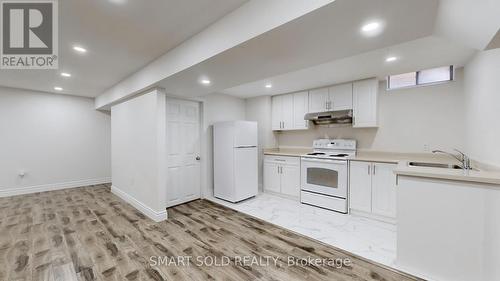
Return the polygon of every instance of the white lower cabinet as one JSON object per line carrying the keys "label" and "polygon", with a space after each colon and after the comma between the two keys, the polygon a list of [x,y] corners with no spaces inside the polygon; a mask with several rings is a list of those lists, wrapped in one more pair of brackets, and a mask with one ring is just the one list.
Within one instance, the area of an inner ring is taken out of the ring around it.
{"label": "white lower cabinet", "polygon": [[265,191],[268,191],[298,198],[300,195],[300,157],[272,156],[266,155],[264,158],[264,164],[263,187]]}
{"label": "white lower cabinet", "polygon": [[396,166],[395,164],[385,163],[370,162],[350,161],[350,194],[349,198],[351,211],[360,211],[367,214],[371,214],[377,217],[383,217],[391,219],[396,219],[396,176],[393,172]]}
{"label": "white lower cabinet", "polygon": [[350,204],[350,208],[366,212],[371,212],[371,200],[372,186],[371,169],[372,163],[368,162],[356,162],[352,161],[350,164],[350,198],[349,196]]}
{"label": "white lower cabinet", "polygon": [[264,162],[263,167],[264,165],[264,174],[263,179],[264,189],[268,191],[276,192],[280,192],[281,190],[281,184],[280,167],[278,163],[268,162]]}
{"label": "white lower cabinet", "polygon": [[372,190],[372,213],[379,215],[388,217],[392,218],[396,218],[396,176],[393,171],[397,165],[392,164],[378,163],[373,163]]}

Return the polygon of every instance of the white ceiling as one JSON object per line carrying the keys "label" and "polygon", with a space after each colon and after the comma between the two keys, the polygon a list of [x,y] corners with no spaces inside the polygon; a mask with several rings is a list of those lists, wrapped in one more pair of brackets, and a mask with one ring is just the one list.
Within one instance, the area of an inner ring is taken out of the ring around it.
{"label": "white ceiling", "polygon": [[[358,55],[333,61],[308,68],[248,83],[222,91],[222,93],[243,98],[247,98],[265,95],[273,95],[309,89],[372,77],[377,77],[382,81],[387,75],[403,73],[440,66],[448,65],[463,66],[468,59],[474,54],[474,50],[454,43],[447,39],[430,36],[401,44],[368,52]],[[388,56],[396,56],[399,60],[389,63],[384,61]],[[264,88],[268,82],[274,86],[270,89]]]}
{"label": "white ceiling", "polygon": [[483,51],[500,27],[500,0],[440,0],[435,30],[435,34],[439,36],[443,36],[455,41],[456,43],[474,48]]}
{"label": "white ceiling", "polygon": [[[327,62],[346,58],[429,36],[433,33],[438,1],[434,0],[336,0],[336,1],[222,53],[192,67],[169,77],[157,84],[165,88],[168,93],[180,96],[197,96],[222,91],[229,88],[310,67]],[[379,20],[385,22],[385,30],[379,36],[367,38],[359,33],[360,26],[372,20]],[[208,87],[197,82],[203,77],[209,78],[213,83]],[[357,67],[365,67],[362,61]],[[226,92],[232,94],[231,90]]]}
{"label": "white ceiling", "polygon": [[[212,23],[243,4],[246,0],[71,0],[61,0],[59,4],[59,70],[0,70],[0,85],[4,86],[50,92],[54,92],[53,87],[57,85],[65,88],[64,93],[81,96],[94,97],[141,68],[148,63],[202,30]],[[88,49],[88,53],[84,55],[77,54],[71,49],[73,44],[79,44]],[[63,78],[58,74],[62,71],[71,73],[73,77]]]}

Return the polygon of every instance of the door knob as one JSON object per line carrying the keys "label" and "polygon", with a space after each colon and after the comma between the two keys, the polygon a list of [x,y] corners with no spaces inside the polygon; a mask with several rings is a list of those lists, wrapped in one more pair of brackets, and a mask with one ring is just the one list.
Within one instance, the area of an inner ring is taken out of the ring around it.
{"label": "door knob", "polygon": [[198,156],[195,158],[197,161],[201,160],[200,156]]}

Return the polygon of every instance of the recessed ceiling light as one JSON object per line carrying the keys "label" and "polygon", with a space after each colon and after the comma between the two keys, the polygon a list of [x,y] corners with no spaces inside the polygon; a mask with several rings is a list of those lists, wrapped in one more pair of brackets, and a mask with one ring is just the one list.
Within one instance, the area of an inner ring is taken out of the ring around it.
{"label": "recessed ceiling light", "polygon": [[390,56],[392,57],[387,57],[385,61],[388,62],[392,62],[397,60],[398,58],[394,56]]}
{"label": "recessed ceiling light", "polygon": [[363,26],[362,29],[363,32],[367,32],[375,30],[379,28],[380,27],[380,23],[378,22],[371,22],[373,23],[369,23]]}
{"label": "recessed ceiling light", "polygon": [[70,73],[62,72],[60,75],[64,77],[71,77],[71,74]]}
{"label": "recessed ceiling light", "polygon": [[272,88],[272,84],[266,84],[265,87],[268,88]]}
{"label": "recessed ceiling light", "polygon": [[361,27],[361,32],[365,35],[370,37],[373,36],[380,34],[383,28],[383,24],[379,21],[374,21],[366,24]]}
{"label": "recessed ceiling light", "polygon": [[208,85],[212,82],[211,81],[207,79],[203,79],[202,81],[201,79],[201,83],[207,85]]}
{"label": "recessed ceiling light", "polygon": [[80,46],[73,46],[73,49],[78,52],[82,53],[86,53],[87,51],[86,49]]}
{"label": "recessed ceiling light", "polygon": [[64,89],[61,87],[56,87],[58,86],[54,87],[54,90],[58,91],[62,91]]}

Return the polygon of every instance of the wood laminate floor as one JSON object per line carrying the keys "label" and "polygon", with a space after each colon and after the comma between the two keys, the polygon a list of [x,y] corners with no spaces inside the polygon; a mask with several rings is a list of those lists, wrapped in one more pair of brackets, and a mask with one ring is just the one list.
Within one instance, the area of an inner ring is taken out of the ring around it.
{"label": "wood laminate floor", "polygon": [[372,263],[348,253],[222,206],[203,200],[199,200],[168,209],[169,220],[158,223],[152,221],[110,192],[109,186],[101,185],[4,198],[0,198],[0,280],[46,280],[50,281],[99,280],[333,280],[417,280],[412,277]]}

